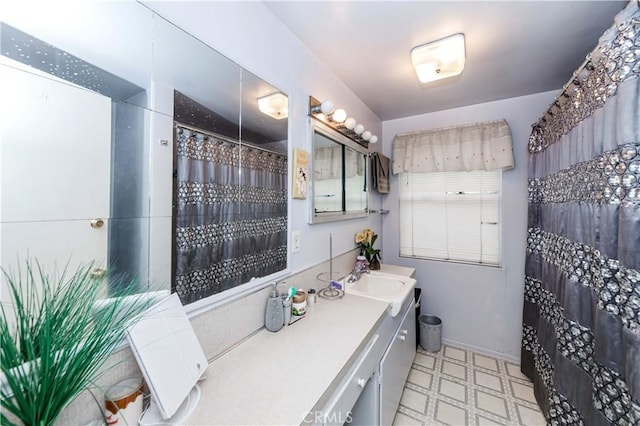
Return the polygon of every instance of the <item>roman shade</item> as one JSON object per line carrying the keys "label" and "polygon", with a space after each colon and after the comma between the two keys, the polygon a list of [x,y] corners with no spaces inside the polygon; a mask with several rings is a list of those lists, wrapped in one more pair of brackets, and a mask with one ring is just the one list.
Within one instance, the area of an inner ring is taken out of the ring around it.
{"label": "roman shade", "polygon": [[408,172],[424,173],[435,172],[448,172],[482,170],[510,169],[514,167],[514,161],[511,132],[505,119],[465,125],[413,132],[396,135],[393,141],[393,155],[392,166],[393,174]]}

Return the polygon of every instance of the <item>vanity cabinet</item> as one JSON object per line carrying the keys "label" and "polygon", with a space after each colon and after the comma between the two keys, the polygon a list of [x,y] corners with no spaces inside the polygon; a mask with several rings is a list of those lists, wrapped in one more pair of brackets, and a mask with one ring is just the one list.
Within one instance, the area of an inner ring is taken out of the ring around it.
{"label": "vanity cabinet", "polygon": [[380,396],[380,425],[388,425],[392,424],[403,390],[404,384],[411,368],[416,351],[415,343],[416,339],[416,331],[415,304],[413,301],[405,313],[401,324],[396,331],[380,363],[379,374]]}
{"label": "vanity cabinet", "polygon": [[[403,390],[404,384],[411,368],[416,351],[415,304],[412,298],[404,303],[400,312],[396,317],[386,316],[375,332],[376,344],[369,350],[364,349],[369,358],[375,357],[375,365],[372,377],[360,382],[361,388],[355,405],[350,399],[342,408],[342,423],[325,421],[324,425],[343,424],[347,418],[350,425],[388,425],[392,424]],[[340,417],[330,412],[325,418],[333,417],[337,421]]]}

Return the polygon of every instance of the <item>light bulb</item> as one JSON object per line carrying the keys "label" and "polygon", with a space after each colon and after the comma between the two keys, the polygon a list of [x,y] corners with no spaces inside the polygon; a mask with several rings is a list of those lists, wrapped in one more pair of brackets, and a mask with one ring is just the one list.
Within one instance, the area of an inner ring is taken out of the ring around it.
{"label": "light bulb", "polygon": [[369,142],[373,144],[377,143],[378,139],[379,138],[375,135],[372,135],[369,141]]}
{"label": "light bulb", "polygon": [[321,112],[326,115],[330,114],[334,109],[334,105],[331,100],[324,100],[321,105],[320,108]]}
{"label": "light bulb", "polygon": [[336,109],[332,116],[332,119],[334,122],[341,123],[345,121],[347,115],[345,110],[343,109]]}
{"label": "light bulb", "polygon": [[348,117],[345,121],[345,128],[350,129],[348,130],[353,130],[356,125],[356,120],[352,117]]}
{"label": "light bulb", "polygon": [[364,126],[361,124],[357,124],[354,129],[354,132],[358,135],[360,135],[364,130]]}
{"label": "light bulb", "polygon": [[367,130],[362,133],[362,139],[365,139],[363,140],[367,141],[372,137],[372,133],[369,131]]}

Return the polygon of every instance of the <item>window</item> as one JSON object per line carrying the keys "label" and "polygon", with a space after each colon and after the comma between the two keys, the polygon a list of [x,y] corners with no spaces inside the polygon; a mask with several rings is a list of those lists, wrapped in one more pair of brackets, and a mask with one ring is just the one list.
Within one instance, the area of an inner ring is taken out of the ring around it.
{"label": "window", "polygon": [[501,170],[486,171],[439,172],[427,173],[403,172],[400,177],[400,256],[463,262],[495,266],[499,266],[501,262],[500,231],[501,181]]}

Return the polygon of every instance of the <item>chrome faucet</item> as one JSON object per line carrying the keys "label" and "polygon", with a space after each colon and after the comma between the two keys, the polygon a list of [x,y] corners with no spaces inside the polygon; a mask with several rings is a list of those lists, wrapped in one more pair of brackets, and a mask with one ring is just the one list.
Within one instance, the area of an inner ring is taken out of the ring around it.
{"label": "chrome faucet", "polygon": [[360,264],[356,264],[356,265],[350,276],[347,281],[348,283],[352,283],[359,280],[361,276],[362,273],[366,273],[369,274],[370,270],[365,266],[364,268],[359,265]]}

